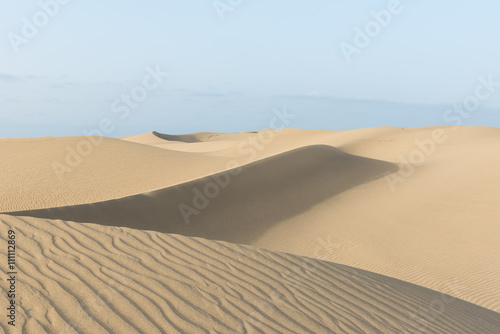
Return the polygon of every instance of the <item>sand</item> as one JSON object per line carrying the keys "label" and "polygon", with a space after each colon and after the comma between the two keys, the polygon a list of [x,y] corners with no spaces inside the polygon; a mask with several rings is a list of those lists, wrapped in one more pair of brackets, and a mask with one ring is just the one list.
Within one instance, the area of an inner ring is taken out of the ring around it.
{"label": "sand", "polygon": [[[0,139],[2,161],[0,209],[2,222],[22,232],[26,249],[17,255],[23,278],[35,295],[22,295],[29,308],[37,297],[41,302],[37,315],[27,312],[18,316],[28,332],[71,326],[85,332],[178,332],[243,333],[247,332],[348,333],[496,333],[500,332],[500,247],[500,214],[499,129],[486,127],[395,128],[386,127],[343,131],[318,131],[291,129],[226,134],[206,133],[167,135],[154,132],[120,139],[106,138],[68,172],[58,176],[53,161],[64,163],[69,150],[85,147],[86,137]],[[101,302],[101,312],[89,311],[90,303],[82,299],[90,290]],[[83,308],[89,321],[82,321],[74,312]],[[103,289],[114,296],[112,300],[98,293]],[[43,268],[45,274],[39,276],[34,268]],[[149,283],[140,285],[140,275]]]}
{"label": "sand", "polygon": [[[2,230],[9,228],[16,231],[18,243],[24,246],[17,252],[18,274],[18,329],[25,333],[300,333],[497,333],[500,329],[500,319],[497,313],[434,291],[391,278],[339,264],[233,244],[170,234],[88,224],[0,215]],[[3,322],[0,328],[9,332]]]}

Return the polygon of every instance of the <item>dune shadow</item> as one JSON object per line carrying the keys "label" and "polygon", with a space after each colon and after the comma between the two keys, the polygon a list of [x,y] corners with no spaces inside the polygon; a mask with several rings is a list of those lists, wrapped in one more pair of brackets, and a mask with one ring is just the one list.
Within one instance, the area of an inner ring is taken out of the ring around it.
{"label": "dune shadow", "polygon": [[168,141],[175,141],[179,142],[190,143],[201,142],[202,140],[195,134],[176,135],[172,135],[164,134],[154,131],[153,130],[152,134],[157,137]]}
{"label": "dune shadow", "polygon": [[6,213],[12,215],[67,220],[133,228],[193,236],[244,244],[250,243],[270,228],[284,220],[304,212],[318,204],[349,189],[398,171],[398,166],[388,162],[352,155],[327,145],[315,145],[297,149],[245,165],[240,170],[235,169],[156,191],[97,203],[48,209]]}

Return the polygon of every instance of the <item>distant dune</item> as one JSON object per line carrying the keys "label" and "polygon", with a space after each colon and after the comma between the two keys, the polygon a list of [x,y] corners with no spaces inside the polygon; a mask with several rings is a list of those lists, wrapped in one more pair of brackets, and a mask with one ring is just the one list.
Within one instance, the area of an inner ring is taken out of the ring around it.
{"label": "distant dune", "polygon": [[[130,195],[161,188],[196,178],[204,174],[208,174],[225,169],[226,159],[184,152],[172,151],[111,138],[103,138],[99,145],[92,144],[87,137],[66,137],[0,140],[0,152],[9,159],[1,162],[2,173],[0,179],[3,191],[0,195],[0,211],[13,211],[37,208],[46,208],[96,202]],[[85,155],[79,154],[81,150]]]}
{"label": "distant dune", "polygon": [[[143,252],[143,258],[131,255],[127,261],[116,265],[116,272],[144,270],[153,278],[159,278],[154,262],[168,268],[171,252],[169,242],[156,244],[159,239],[182,244],[191,249],[223,249],[222,258],[205,259],[218,268],[210,268],[216,287],[200,283],[206,275],[191,268],[198,261],[174,258],[176,272],[197,281],[178,279],[175,286],[203,297],[209,310],[200,311],[189,305],[190,297],[174,297],[187,302],[173,319],[161,321],[147,314],[160,307],[140,294],[137,286],[126,293],[131,304],[112,306],[122,330],[138,330],[124,313],[144,308],[142,324],[161,330],[171,322],[185,326],[184,311],[201,321],[197,326],[209,330],[218,323],[219,333],[260,332],[241,320],[241,315],[259,307],[249,300],[255,295],[268,306],[271,290],[261,290],[258,283],[244,283],[237,274],[229,288],[215,279],[219,270],[221,279],[235,270],[221,264],[226,257],[240,260],[249,267],[237,267],[239,271],[265,273],[264,283],[288,292],[286,302],[275,309],[280,319],[270,316],[263,320],[262,332],[330,332],[347,332],[417,333],[421,322],[410,320],[407,312],[419,310],[443,294],[456,298],[431,322],[427,316],[426,333],[496,333],[500,314],[500,250],[498,246],[500,231],[500,155],[500,129],[487,127],[439,127],[411,129],[385,127],[343,131],[318,131],[294,129],[252,131],[240,133],[204,133],[170,135],[154,132],[119,139],[78,137],[19,139],[1,139],[0,211],[8,215],[0,220],[32,231],[25,235],[32,238],[47,225],[55,236],[38,243],[44,257],[59,254],[54,247],[68,251],[75,263],[63,265],[83,273],[84,269],[93,275],[112,275],[101,268],[103,263],[117,254]],[[296,262],[305,267],[309,261],[323,268],[320,276],[313,275],[295,296],[278,275]],[[57,229],[67,229],[71,235],[79,228],[87,229],[104,254],[97,263],[88,267],[89,251],[75,248],[80,239]],[[112,325],[101,321],[88,326],[98,332]],[[169,284],[158,286],[161,297],[175,290]],[[90,279],[85,284],[94,291],[100,283]],[[51,328],[41,316],[35,320],[41,327]],[[218,305],[220,314],[212,314],[211,301]],[[189,259],[203,256],[185,250]],[[50,269],[63,277],[66,269]],[[232,300],[237,296],[246,301],[244,305]],[[32,283],[36,291],[42,290],[40,283]],[[33,262],[32,253],[22,256]],[[74,223],[42,219],[60,219]],[[486,327],[478,327],[482,318]],[[305,290],[314,293],[306,298]],[[14,218],[10,216],[43,218]]]}

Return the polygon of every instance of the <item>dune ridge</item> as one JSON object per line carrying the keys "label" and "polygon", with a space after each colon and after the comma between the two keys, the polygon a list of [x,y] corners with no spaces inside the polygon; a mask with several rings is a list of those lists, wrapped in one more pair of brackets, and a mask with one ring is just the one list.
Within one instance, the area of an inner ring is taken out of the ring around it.
{"label": "dune ridge", "polygon": [[[195,236],[237,243],[250,244],[268,229],[285,219],[294,216],[327,199],[356,186],[385,176],[398,170],[396,165],[382,161],[354,156],[330,146],[318,145],[300,148],[223,172],[182,184],[151,192],[103,202],[81,205],[29,211],[10,212],[11,215],[70,220],[80,222],[90,222],[108,225],[136,228],[139,221],[141,229]],[[198,202],[206,202],[206,207],[196,206]],[[216,194],[212,199],[211,193]]]}

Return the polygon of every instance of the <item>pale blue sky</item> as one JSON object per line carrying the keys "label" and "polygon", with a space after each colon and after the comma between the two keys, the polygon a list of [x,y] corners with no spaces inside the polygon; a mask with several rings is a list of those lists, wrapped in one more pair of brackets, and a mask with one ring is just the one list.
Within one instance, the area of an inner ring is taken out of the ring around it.
{"label": "pale blue sky", "polygon": [[[391,22],[374,34],[371,43],[347,62],[340,48],[342,42],[354,45],[355,30],[374,20],[371,12],[387,9],[391,1],[278,1],[196,0],[190,1],[66,0],[46,23],[40,3],[54,3],[58,0],[18,1],[1,0],[0,29],[0,137],[79,135],[84,131],[97,127],[101,119],[110,118],[117,127],[109,136],[123,136],[156,130],[167,133],[185,133],[201,131],[235,132],[267,128],[275,110],[285,108],[297,116],[288,126],[296,128],[327,129],[337,130],[377,126],[414,126],[451,125],[442,118],[446,110],[474,94],[480,76],[500,82],[500,3],[496,0],[457,1],[401,0],[397,13],[391,15]],[[149,67],[158,66],[170,74],[123,120],[113,113],[112,103],[141,83]],[[500,86],[462,123],[466,125],[500,126]],[[24,18],[33,23],[36,17],[41,26],[33,36],[23,36]],[[214,8],[213,3],[232,3],[234,8],[226,12],[222,21]],[[11,41],[16,36],[17,53]]]}

